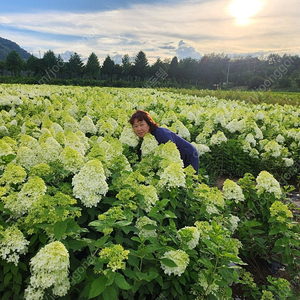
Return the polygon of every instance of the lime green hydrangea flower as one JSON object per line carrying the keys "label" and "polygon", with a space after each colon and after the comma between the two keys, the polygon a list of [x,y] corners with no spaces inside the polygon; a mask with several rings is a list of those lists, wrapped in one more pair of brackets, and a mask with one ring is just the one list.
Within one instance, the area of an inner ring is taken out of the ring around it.
{"label": "lime green hydrangea flower", "polygon": [[242,190],[240,186],[233,181],[229,179],[226,179],[223,185],[223,194],[225,198],[226,199],[233,200],[237,203],[240,201],[244,201],[245,198]]}
{"label": "lime green hydrangea flower", "polygon": [[190,249],[194,249],[198,244],[200,236],[200,235],[199,231],[197,227],[187,226],[178,231],[177,236],[180,241]]}
{"label": "lime green hydrangea flower", "polygon": [[1,239],[0,244],[0,257],[8,262],[12,262],[16,265],[18,264],[20,255],[23,254],[27,253],[27,246],[29,245],[29,241],[26,240],[22,232],[15,226],[10,226],[12,227],[9,227],[4,230],[0,230],[0,235]]}
{"label": "lime green hydrangea flower", "polygon": [[40,299],[44,298],[37,298],[41,296],[43,297],[45,289],[52,287],[52,291],[55,296],[59,296],[61,297],[66,295],[70,287],[70,284],[68,276],[68,270],[70,265],[69,258],[69,254],[65,246],[59,241],[55,241],[47,245],[40,249],[38,253],[30,260],[30,266],[31,272],[30,283],[29,287],[25,291],[25,300]]}
{"label": "lime green hydrangea flower", "polygon": [[177,266],[175,267],[170,267],[161,261],[161,267],[164,271],[165,274],[169,275],[173,274],[179,276],[181,276],[185,271],[190,261],[189,256],[185,251],[181,250],[172,250],[164,253],[162,257],[163,259],[166,258],[170,260],[174,261]]}
{"label": "lime green hydrangea flower", "polygon": [[4,171],[0,180],[0,183],[3,184],[9,185],[14,184],[20,184],[24,182],[27,176],[27,174],[23,167],[16,165],[13,163],[9,163]]}
{"label": "lime green hydrangea flower", "polygon": [[37,176],[29,178],[28,182],[25,183],[19,193],[11,193],[4,201],[5,207],[12,211],[15,216],[21,216],[27,213],[31,209],[32,205],[45,195],[47,189],[44,180]]}
{"label": "lime green hydrangea flower", "polygon": [[114,245],[110,247],[106,247],[100,251],[99,255],[102,259],[107,261],[107,267],[111,269],[114,272],[119,269],[125,269],[125,264],[124,260],[128,259],[128,254],[131,252],[128,250],[124,250],[123,246],[119,245]]}
{"label": "lime green hydrangea flower", "polygon": [[170,163],[163,171],[160,175],[160,179],[158,183],[158,188],[165,188],[169,189],[173,188],[184,187],[186,186],[186,179],[184,171],[181,164],[177,163]]}
{"label": "lime green hydrangea flower", "polygon": [[72,181],[73,189],[73,193],[75,197],[79,198],[86,207],[92,207],[96,206],[101,201],[102,195],[106,194],[108,190],[108,186],[106,182],[106,178],[104,172],[102,164],[99,160],[95,159],[94,160],[88,161],[85,165],[80,171],[79,173],[74,176]]}
{"label": "lime green hydrangea flower", "polygon": [[281,223],[285,223],[287,218],[293,218],[293,213],[289,210],[287,206],[280,201],[276,201],[271,205],[270,209],[270,213],[271,217],[276,217],[277,221],[278,221]]}
{"label": "lime green hydrangea flower", "polygon": [[263,290],[262,293],[262,295],[261,300],[274,300],[274,297],[272,292],[270,291]]}
{"label": "lime green hydrangea flower", "polygon": [[168,141],[167,143],[159,145],[156,149],[154,154],[159,157],[163,159],[162,160],[160,163],[160,167],[161,169],[165,169],[167,167],[172,163],[176,163],[183,167],[183,162],[180,156],[180,153],[174,142]]}
{"label": "lime green hydrangea flower", "polygon": [[60,154],[60,160],[62,163],[64,168],[68,171],[74,174],[80,171],[80,170],[84,165],[84,159],[81,153],[80,153],[72,147],[66,146]]}
{"label": "lime green hydrangea flower", "polygon": [[139,194],[143,196],[143,199],[140,201],[139,202],[140,207],[146,211],[146,212],[150,212],[150,211],[155,204],[158,200],[158,197],[157,192],[155,187],[151,185],[150,186],[140,185],[139,186],[137,189],[137,194]]}
{"label": "lime green hydrangea flower", "polygon": [[282,193],[279,182],[268,172],[266,171],[262,171],[258,176],[256,179],[256,183],[257,183],[256,187],[258,195],[260,195],[264,193],[264,192],[273,193],[276,198],[279,199],[281,198]]}
{"label": "lime green hydrangea flower", "polygon": [[157,226],[157,225],[156,221],[152,220],[149,218],[145,216],[139,218],[138,219],[135,226],[139,231],[138,235],[141,237],[147,238],[148,237],[155,237],[157,236],[156,229],[147,229],[143,227],[147,225]]}

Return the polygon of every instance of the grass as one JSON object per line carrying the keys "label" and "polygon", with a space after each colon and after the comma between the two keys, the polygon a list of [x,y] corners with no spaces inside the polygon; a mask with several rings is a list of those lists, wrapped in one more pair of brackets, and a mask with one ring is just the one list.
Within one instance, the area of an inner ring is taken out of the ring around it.
{"label": "grass", "polygon": [[247,103],[252,103],[256,104],[263,103],[271,104],[290,105],[296,106],[300,105],[300,92],[278,92],[268,91],[264,92],[254,91],[229,90],[208,90],[186,89],[162,88],[160,90],[168,92],[178,93],[192,95],[201,97],[210,96],[215,97],[219,99],[234,100],[243,101]]}

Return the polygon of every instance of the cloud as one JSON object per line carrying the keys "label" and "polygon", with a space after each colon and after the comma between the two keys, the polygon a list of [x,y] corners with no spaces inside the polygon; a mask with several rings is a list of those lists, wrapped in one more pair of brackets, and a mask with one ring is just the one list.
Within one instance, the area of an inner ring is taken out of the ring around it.
{"label": "cloud", "polygon": [[[228,9],[230,1],[226,0],[177,1],[172,2],[166,1],[153,4],[134,4],[125,8],[89,13],[43,12],[37,13],[2,14],[0,20],[0,28],[4,38],[12,39],[29,52],[44,52],[50,49],[57,53],[62,53],[68,50],[80,53],[87,58],[94,51],[102,62],[108,54],[113,56],[115,52],[120,55],[128,54],[133,57],[140,51],[147,51],[147,57],[171,58],[177,54],[180,59],[186,55],[197,58],[206,53],[248,53],[262,51],[272,51],[278,53],[284,49],[291,51],[299,51],[299,40],[296,28],[300,27],[300,7],[297,0],[287,0],[283,2],[279,0],[264,0],[263,9],[256,15],[252,17],[248,26],[237,26]],[[177,41],[183,41],[177,46]]]}
{"label": "cloud", "polygon": [[195,48],[188,45],[182,40],[181,40],[178,45],[178,47],[176,50],[176,52],[178,59],[181,59],[189,57],[196,59],[200,59],[201,57],[201,56],[200,52],[196,51]]}

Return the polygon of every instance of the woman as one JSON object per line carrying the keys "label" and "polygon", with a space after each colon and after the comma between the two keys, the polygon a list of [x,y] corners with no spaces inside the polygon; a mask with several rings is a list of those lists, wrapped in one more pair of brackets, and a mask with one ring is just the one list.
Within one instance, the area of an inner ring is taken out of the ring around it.
{"label": "woman", "polygon": [[147,133],[151,133],[155,137],[159,144],[164,143],[171,141],[176,144],[179,151],[185,167],[191,165],[195,170],[198,175],[199,163],[199,158],[198,153],[196,149],[193,145],[182,138],[170,130],[166,128],[160,127],[152,118],[148,112],[141,110],[137,110],[131,117],[129,121],[133,127],[134,133],[142,139]]}

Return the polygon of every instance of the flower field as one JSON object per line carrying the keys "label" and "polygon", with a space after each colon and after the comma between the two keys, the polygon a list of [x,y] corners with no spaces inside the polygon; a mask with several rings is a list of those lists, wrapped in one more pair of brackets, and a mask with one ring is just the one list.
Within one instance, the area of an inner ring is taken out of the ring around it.
{"label": "flower field", "polygon": [[[300,274],[300,226],[296,209],[287,197],[290,181],[300,175],[300,108],[296,106],[272,104],[254,104],[238,101],[178,94],[151,89],[138,89],[13,85],[0,85],[0,299],[218,299],[234,299],[233,286],[237,284],[242,288],[245,299],[297,299]],[[177,147],[171,142],[158,145],[154,137],[147,133],[141,145],[141,158],[135,153],[140,142],[127,121],[136,109],[147,110],[157,122],[194,144],[200,156],[199,176],[194,175],[193,168],[184,168]],[[259,281],[248,267],[250,262],[258,258],[267,262],[276,261],[285,272],[272,272]],[[227,177],[221,190],[213,185],[219,176]]]}

